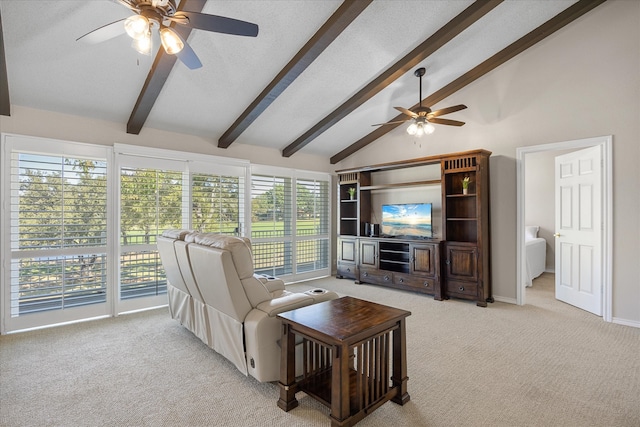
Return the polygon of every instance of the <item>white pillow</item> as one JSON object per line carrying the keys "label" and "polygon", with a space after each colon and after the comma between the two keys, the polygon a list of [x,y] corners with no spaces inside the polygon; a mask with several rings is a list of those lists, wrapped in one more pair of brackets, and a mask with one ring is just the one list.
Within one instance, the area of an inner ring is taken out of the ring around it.
{"label": "white pillow", "polygon": [[538,237],[539,226],[526,226],[525,229],[525,240],[530,240],[534,239]]}

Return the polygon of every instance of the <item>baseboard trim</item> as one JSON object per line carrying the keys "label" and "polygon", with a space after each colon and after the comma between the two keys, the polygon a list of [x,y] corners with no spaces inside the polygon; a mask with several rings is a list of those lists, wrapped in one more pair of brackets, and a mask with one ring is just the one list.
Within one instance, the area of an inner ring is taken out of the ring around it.
{"label": "baseboard trim", "polygon": [[624,319],[613,317],[612,319],[612,323],[638,328],[640,328],[640,321],[636,321],[625,319]]}
{"label": "baseboard trim", "polygon": [[493,297],[495,301],[507,303],[512,304],[517,304],[517,302],[516,298],[512,298],[497,296],[494,295]]}

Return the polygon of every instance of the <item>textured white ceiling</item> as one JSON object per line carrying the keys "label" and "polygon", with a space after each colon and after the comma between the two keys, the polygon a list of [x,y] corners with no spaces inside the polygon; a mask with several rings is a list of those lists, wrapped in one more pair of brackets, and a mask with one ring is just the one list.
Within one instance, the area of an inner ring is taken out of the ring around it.
{"label": "textured white ceiling", "polygon": [[[76,41],[78,37],[98,27],[130,15],[129,11],[115,1],[39,0],[0,0],[11,104],[107,120],[126,125],[154,58],[141,55],[130,48],[131,41],[126,34],[94,46]],[[144,126],[202,136],[214,144],[255,98],[343,2],[336,0],[220,1],[208,0],[203,12],[254,22],[260,27],[258,38],[239,37],[194,30],[188,41],[203,63],[202,69],[190,70],[180,62],[176,63]],[[472,0],[430,1],[376,0],[308,67],[234,143],[264,146],[281,150],[288,145],[471,4]],[[573,4],[576,0],[507,0],[421,63],[428,70],[423,82],[423,98],[434,92]],[[411,70],[305,147],[303,151],[330,157],[372,131],[371,124],[384,122],[396,116],[395,106],[409,107],[418,102],[418,80]],[[465,110],[447,117],[465,121]],[[446,100],[432,108],[449,106]],[[467,105],[471,109],[483,105]]]}

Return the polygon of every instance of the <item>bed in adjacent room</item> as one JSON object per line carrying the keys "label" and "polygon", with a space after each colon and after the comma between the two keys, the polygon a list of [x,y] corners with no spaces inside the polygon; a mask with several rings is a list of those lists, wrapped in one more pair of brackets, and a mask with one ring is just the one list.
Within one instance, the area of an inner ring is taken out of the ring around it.
{"label": "bed in adjacent room", "polygon": [[526,286],[528,287],[532,286],[532,281],[537,277],[544,272],[546,259],[546,239],[538,237],[539,226],[525,226],[525,240],[526,262]]}

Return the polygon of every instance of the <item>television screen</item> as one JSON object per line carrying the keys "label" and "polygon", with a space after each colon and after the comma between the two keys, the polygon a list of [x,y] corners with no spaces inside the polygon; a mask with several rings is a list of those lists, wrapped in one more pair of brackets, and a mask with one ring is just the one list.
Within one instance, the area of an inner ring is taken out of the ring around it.
{"label": "television screen", "polygon": [[415,204],[404,204],[382,205],[382,220],[381,229],[382,235],[393,236],[405,236],[432,237],[432,203],[417,203]]}

